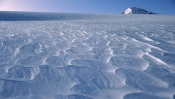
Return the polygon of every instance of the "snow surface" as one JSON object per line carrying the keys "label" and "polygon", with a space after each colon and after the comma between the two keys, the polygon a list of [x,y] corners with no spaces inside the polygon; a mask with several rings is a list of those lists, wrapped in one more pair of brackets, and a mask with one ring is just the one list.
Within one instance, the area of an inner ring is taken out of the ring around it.
{"label": "snow surface", "polygon": [[155,13],[147,11],[143,9],[135,7],[132,7],[127,9],[122,13],[125,14],[155,14]]}
{"label": "snow surface", "polygon": [[[29,16],[34,14],[24,15],[28,16],[28,19],[24,18],[20,19],[21,16],[15,16],[11,17],[9,16],[5,19],[1,17],[0,26],[0,99],[174,99],[175,97],[175,16],[148,15],[97,15],[75,14],[56,14],[55,17],[61,16],[56,20],[48,14],[43,16],[51,18],[36,20],[36,17],[29,17]],[[38,13],[37,18],[44,17]],[[16,17],[16,22],[12,17]],[[6,15],[4,13],[0,15]]]}

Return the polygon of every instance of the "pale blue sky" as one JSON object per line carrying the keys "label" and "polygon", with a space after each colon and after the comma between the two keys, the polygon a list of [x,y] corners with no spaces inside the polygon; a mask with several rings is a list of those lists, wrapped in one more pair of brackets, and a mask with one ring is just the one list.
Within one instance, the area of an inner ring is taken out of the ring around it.
{"label": "pale blue sky", "polygon": [[162,14],[174,14],[175,16],[175,0],[0,0],[0,10],[3,11],[31,11],[50,12],[56,12],[75,13],[120,13],[125,10],[129,7],[133,7],[133,6],[145,9],[149,11],[150,11]]}

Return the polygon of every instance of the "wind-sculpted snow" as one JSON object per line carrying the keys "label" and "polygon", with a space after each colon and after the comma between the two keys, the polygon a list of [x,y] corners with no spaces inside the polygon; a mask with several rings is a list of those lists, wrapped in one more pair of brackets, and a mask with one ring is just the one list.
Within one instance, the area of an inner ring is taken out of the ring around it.
{"label": "wind-sculpted snow", "polygon": [[147,15],[93,15],[93,17],[82,15],[77,15],[81,18],[72,19],[71,18],[71,13],[68,17],[62,20],[41,20],[27,21],[22,19],[19,21],[20,17],[18,17],[18,21],[0,21],[0,99],[174,99],[175,95],[175,16]]}

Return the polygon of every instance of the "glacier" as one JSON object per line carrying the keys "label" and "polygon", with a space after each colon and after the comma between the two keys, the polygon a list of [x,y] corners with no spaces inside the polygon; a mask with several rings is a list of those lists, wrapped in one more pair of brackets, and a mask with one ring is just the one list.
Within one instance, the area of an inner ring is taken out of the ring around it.
{"label": "glacier", "polygon": [[175,99],[175,16],[165,15],[131,15],[81,14],[68,14],[64,13],[60,14],[50,13],[37,13],[15,12],[0,12],[0,94],[0,99]]}

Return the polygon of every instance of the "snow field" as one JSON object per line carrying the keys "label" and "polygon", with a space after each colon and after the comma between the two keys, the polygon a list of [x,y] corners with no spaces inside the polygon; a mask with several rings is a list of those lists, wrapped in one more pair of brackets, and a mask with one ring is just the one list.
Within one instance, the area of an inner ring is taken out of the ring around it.
{"label": "snow field", "polygon": [[141,15],[136,16],[134,15],[125,16],[127,15],[96,15],[92,18],[88,18],[88,16],[83,15],[83,19],[74,19],[68,20],[68,19],[52,21],[54,20],[26,21],[0,21],[0,99],[78,99],[149,99],[172,99],[175,95],[175,39],[175,21],[173,16],[167,16],[151,15],[153,16]]}

